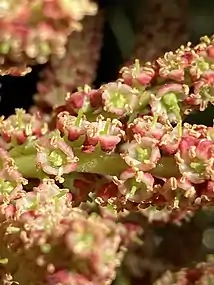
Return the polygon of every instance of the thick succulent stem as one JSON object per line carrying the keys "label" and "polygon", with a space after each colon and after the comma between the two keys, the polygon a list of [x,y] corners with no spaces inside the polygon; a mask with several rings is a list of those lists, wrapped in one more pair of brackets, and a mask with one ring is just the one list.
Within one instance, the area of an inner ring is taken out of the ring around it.
{"label": "thick succulent stem", "polygon": [[[95,153],[83,153],[77,150],[74,150],[75,155],[79,158],[78,166],[76,171],[83,173],[90,173],[104,175],[117,176],[121,173],[126,170],[128,166],[125,162],[121,157],[120,154],[114,153],[110,155],[106,153],[99,154]],[[26,178],[41,178],[41,172],[39,172],[36,163],[36,152],[35,154],[21,155],[13,158],[16,166],[17,166],[20,173]],[[158,162],[156,167],[150,171],[154,176],[166,178],[175,177],[177,178],[181,176],[173,156],[169,157],[162,157]]]}

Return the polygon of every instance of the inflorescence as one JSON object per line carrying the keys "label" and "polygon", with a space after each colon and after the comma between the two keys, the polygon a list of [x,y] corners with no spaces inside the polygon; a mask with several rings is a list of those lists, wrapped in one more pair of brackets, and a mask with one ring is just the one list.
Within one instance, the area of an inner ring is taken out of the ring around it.
{"label": "inflorescence", "polygon": [[[73,94],[67,94],[64,104],[54,109],[49,124],[37,113],[31,115],[19,109],[14,115],[0,121],[0,212],[1,224],[0,228],[3,280],[13,278],[21,284],[29,283],[36,284],[64,285],[71,284],[109,284],[115,276],[115,269],[119,264],[125,248],[132,238],[127,238],[131,232],[135,233],[137,229],[130,230],[130,225],[122,224],[116,217],[121,213],[153,207],[160,209],[193,211],[198,208],[214,204],[214,127],[183,123],[184,119],[193,111],[204,111],[209,103],[214,104],[214,38],[204,37],[196,47],[183,46],[175,52],[170,52],[153,62],[141,66],[137,60],[133,66],[122,68],[119,79],[115,82],[107,83],[97,89],[93,89],[86,85]],[[108,209],[99,215],[92,212],[86,214],[80,206],[89,202],[101,209]]]}

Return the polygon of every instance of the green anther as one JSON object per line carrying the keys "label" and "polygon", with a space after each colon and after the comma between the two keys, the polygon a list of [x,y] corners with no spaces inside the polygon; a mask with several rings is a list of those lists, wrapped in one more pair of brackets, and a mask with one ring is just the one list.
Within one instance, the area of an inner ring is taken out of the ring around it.
{"label": "green anther", "polygon": [[26,207],[28,210],[36,210],[38,207],[38,201],[37,196],[34,201],[32,201],[30,205]]}
{"label": "green anther", "polygon": [[68,193],[66,190],[61,190],[60,193],[55,196],[54,195],[54,199],[58,199],[57,200],[64,196]]}
{"label": "green anther", "polygon": [[138,189],[136,186],[132,186],[130,193],[130,197],[131,195],[133,197],[136,193]]}
{"label": "green anther", "polygon": [[158,114],[154,114],[153,120],[152,123],[151,128],[154,128],[157,122],[158,118]]}
{"label": "green anther", "polygon": [[56,150],[52,151],[49,155],[49,160],[51,164],[55,167],[59,167],[63,165],[63,159],[62,154],[59,150]]}
{"label": "green anther", "polygon": [[182,131],[183,133],[182,126],[182,121],[180,120],[177,125],[178,129],[178,136],[181,137],[182,137]]}
{"label": "green anther", "polygon": [[100,133],[101,135],[108,134],[108,130],[110,129],[111,120],[109,119],[107,119],[105,125],[104,130],[100,131]]}
{"label": "green anther", "polygon": [[191,164],[190,162],[190,167],[193,169],[198,173],[203,173],[205,169],[205,167],[202,163],[198,162],[192,162]]}
{"label": "green anther", "polygon": [[16,111],[16,123],[17,125],[20,129],[24,127],[23,118],[24,113],[25,115],[25,111],[22,109],[18,109],[18,108],[14,111]]}
{"label": "green anther", "polygon": [[137,155],[137,159],[140,161],[144,161],[149,159],[150,155],[150,151],[147,149],[138,148],[136,149]]}
{"label": "green anther", "polygon": [[43,55],[49,55],[51,52],[50,46],[46,43],[42,43],[39,47],[41,52],[42,52]]}
{"label": "green anther", "polygon": [[78,114],[75,122],[75,126],[79,127],[81,122],[81,120],[83,116],[83,111],[81,108],[78,112]]}

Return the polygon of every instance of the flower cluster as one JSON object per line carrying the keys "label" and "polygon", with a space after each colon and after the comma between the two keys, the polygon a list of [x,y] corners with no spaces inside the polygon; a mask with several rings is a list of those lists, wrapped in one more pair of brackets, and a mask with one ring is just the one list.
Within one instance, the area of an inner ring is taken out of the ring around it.
{"label": "flower cluster", "polygon": [[[113,219],[103,218],[95,214],[88,215],[83,211],[77,208],[72,208],[71,201],[72,197],[69,193],[69,189],[60,189],[53,180],[45,179],[30,192],[14,190],[10,187],[7,192],[11,192],[10,196],[7,200],[0,191],[1,203],[0,211],[1,229],[1,261],[3,275],[0,279],[6,282],[9,272],[13,271],[13,281],[21,284],[25,284],[31,282],[31,284],[48,284],[52,285],[63,284],[76,284],[80,285],[89,284],[110,284],[111,280],[115,278],[115,268],[119,265],[124,252],[124,248],[127,244],[127,233],[128,227],[114,221]],[[22,266],[19,266],[21,260]],[[11,195],[13,191],[13,198]]]}
{"label": "flower cluster", "polygon": [[65,48],[68,36],[74,31],[80,30],[82,26],[80,22],[84,17],[86,15],[95,15],[97,10],[96,4],[87,0],[70,1],[60,0],[46,0],[32,1],[27,0],[23,1],[18,0],[1,0],[0,25],[1,32],[0,35],[0,59],[1,73],[11,73],[16,76],[20,69],[21,74],[26,65],[32,64],[36,62],[42,64],[47,62],[52,54],[61,59],[65,54],[66,50]]}
{"label": "flower cluster", "polygon": [[155,285],[169,285],[173,284],[177,285],[190,284],[205,285],[212,284],[214,275],[213,264],[213,262],[206,262],[208,263],[203,263],[199,264],[194,268],[183,269],[178,272],[172,272],[168,271],[159,279],[153,284]]}
{"label": "flower cluster", "polygon": [[37,85],[38,92],[35,96],[35,102],[40,107],[56,107],[63,104],[67,93],[72,92],[80,86],[87,84],[92,84],[94,80],[96,72],[97,64],[99,57],[102,40],[103,17],[103,13],[99,12],[95,17],[86,17],[82,22],[83,29],[79,32],[73,32],[71,36],[68,39],[65,56],[60,60],[55,57],[51,57],[49,64],[42,72],[41,79]]}
{"label": "flower cluster", "polygon": [[[174,53],[170,52],[153,63],[148,63],[144,66],[140,65],[138,61],[130,68],[126,67],[121,70],[121,77],[115,82],[108,83],[97,89],[91,89],[88,85],[65,98],[65,104],[58,107],[54,110],[52,121],[49,126],[41,120],[37,123],[36,114],[32,115],[32,119],[21,111],[17,111],[17,125],[13,126],[13,115],[2,122],[0,128],[2,147],[8,149],[8,143],[13,146],[9,153],[25,178],[49,177],[67,185],[73,174],[82,172],[103,177],[96,186],[86,190],[83,182],[83,189],[77,190],[85,200],[93,193],[97,202],[102,205],[110,204],[119,211],[123,209],[144,208],[151,206],[166,207],[173,209],[180,208],[190,210],[213,202],[214,194],[214,128],[198,125],[182,124],[182,119],[192,111],[205,109],[208,103],[214,103],[212,93],[213,75],[212,52],[214,38],[209,39],[205,37],[200,44],[193,48],[189,45],[182,47]],[[25,161],[34,160],[34,165],[29,168],[24,167]],[[37,131],[43,124],[43,134]],[[76,195],[76,202],[81,199]]]}
{"label": "flower cluster", "polygon": [[[76,284],[107,285],[115,278],[115,270],[130,239],[128,233],[135,237],[136,228],[131,225],[122,225],[119,218],[133,210],[139,210],[144,213],[148,209],[168,210],[174,220],[189,217],[191,211],[214,204],[214,127],[183,123],[183,119],[192,111],[203,111],[209,103],[214,104],[213,87],[213,63],[214,37],[210,38],[204,37],[196,47],[187,46],[166,54],[154,62],[141,66],[137,60],[133,66],[122,68],[120,78],[116,81],[105,84],[97,89],[92,89],[87,85],[68,95],[62,105],[55,107],[48,122],[36,113],[30,115],[21,110],[16,110],[16,114],[0,121],[0,229],[1,241],[0,250],[3,254],[3,281],[7,282],[8,274],[13,274],[14,282],[38,284],[61,285]],[[90,209],[89,203],[95,208],[85,212],[84,207]],[[23,267],[18,265],[21,258]]]}

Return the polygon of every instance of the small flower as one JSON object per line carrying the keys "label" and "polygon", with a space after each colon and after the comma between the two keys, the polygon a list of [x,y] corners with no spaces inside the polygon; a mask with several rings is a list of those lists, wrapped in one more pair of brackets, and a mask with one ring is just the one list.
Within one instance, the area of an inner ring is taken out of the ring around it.
{"label": "small flower", "polygon": [[97,122],[92,122],[87,128],[86,133],[86,137],[85,146],[90,145],[94,146],[98,144],[99,143],[101,147],[104,151],[111,151],[115,149],[115,148],[119,143],[124,135],[124,131],[122,129],[122,123],[116,119],[110,120],[112,119],[107,119],[105,122],[101,116],[99,116],[97,120]]}
{"label": "small flower", "polygon": [[185,102],[191,106],[198,106],[200,111],[204,111],[207,107],[209,103],[214,104],[214,81],[210,82],[208,80],[202,79],[201,80],[196,82],[194,85],[194,93],[190,94],[186,99]]}
{"label": "small flower", "polygon": [[119,192],[126,197],[126,199],[132,202],[139,203],[144,202],[153,196],[154,192],[153,188],[154,184],[154,179],[151,174],[142,172],[143,171],[138,171],[137,173],[130,169],[128,169],[121,174],[119,179],[118,180],[115,176],[114,178],[114,182],[118,187]]}
{"label": "small flower", "polygon": [[62,189],[60,188],[56,185],[54,180],[50,179],[43,179],[39,185],[38,187],[34,187],[32,192],[27,192],[24,196],[19,199],[16,200],[16,204],[17,213],[21,218],[23,220],[27,221],[28,218],[36,217],[36,215],[40,212],[42,212],[42,207],[46,208],[47,203],[48,204],[54,205],[55,209],[60,208],[61,208],[62,212],[64,208],[66,204],[70,202],[71,198],[68,189]]}
{"label": "small flower", "polygon": [[86,112],[90,110],[91,110],[90,99],[90,95],[91,89],[89,86],[85,85],[84,89],[80,89],[76,92],[71,94],[69,92],[66,98],[66,108],[72,116],[78,113],[79,111],[80,110],[85,113]]}
{"label": "small flower", "polygon": [[161,195],[163,195],[167,202],[168,207],[171,204],[172,209],[181,208],[186,208],[191,207],[195,200],[197,196],[197,193],[195,188],[189,180],[183,177],[181,179],[177,179],[174,177],[172,177],[165,181],[165,182],[163,186],[160,190]]}
{"label": "small flower", "polygon": [[170,121],[171,122],[177,122],[181,120],[181,112],[180,108],[179,103],[185,100],[187,97],[189,93],[189,89],[187,85],[173,84],[174,83],[170,84],[166,84],[158,89],[155,93],[151,95],[151,100],[152,98],[150,105],[151,105],[152,113],[161,116],[165,119]]}
{"label": "small flower", "polygon": [[157,59],[156,61],[158,65],[159,69],[159,76],[164,79],[169,79],[174,80],[177,82],[184,82],[185,76],[185,68],[189,66],[191,64],[192,58],[193,57],[195,56],[194,53],[190,52],[187,46],[186,50],[179,50],[175,53],[171,52],[165,53],[164,57]]}
{"label": "small flower", "polygon": [[42,138],[37,145],[37,163],[40,168],[46,173],[50,175],[55,175],[57,179],[58,179],[62,180],[61,175],[69,173],[75,171],[77,167],[77,163],[78,159],[74,155],[72,148],[66,144],[64,140],[57,134],[55,134],[51,136],[53,137],[47,138]]}
{"label": "small flower", "polygon": [[214,142],[206,139],[199,139],[195,137],[189,136],[184,136],[181,140],[178,151],[175,155],[179,168],[179,169],[183,176],[193,183],[202,183],[210,179],[213,177],[214,169]]}
{"label": "small flower", "polygon": [[134,134],[139,134],[143,137],[147,137],[157,139],[155,140],[160,140],[166,132],[170,129],[170,125],[167,122],[163,123],[158,122],[158,118],[151,116],[143,116],[142,118],[138,118],[133,121],[133,123],[129,124],[129,128],[132,132]]}
{"label": "small flower", "polygon": [[161,156],[158,145],[156,144],[159,142],[154,139],[147,137],[143,137],[135,135],[135,140],[126,143],[121,146],[121,155],[122,157],[125,161],[132,169],[137,170],[148,171],[156,167],[156,165]]}
{"label": "small flower", "polygon": [[57,121],[56,125],[57,129],[71,141],[74,141],[78,139],[82,136],[85,136],[86,134],[86,130],[90,124],[86,119],[80,112],[77,117],[73,116],[71,116],[68,112],[64,111],[66,112],[60,112],[57,117]]}
{"label": "small flower", "polygon": [[9,157],[8,153],[4,149],[0,149],[0,203],[5,202],[7,203],[13,200],[17,199],[24,193],[23,189],[23,185],[26,185],[28,182],[20,173],[17,168],[13,160]]}
{"label": "small flower", "polygon": [[16,114],[14,115],[9,116],[7,119],[3,120],[0,124],[0,132],[1,138],[11,146],[14,144],[21,144],[25,143],[28,138],[32,139],[36,140],[35,139],[40,137],[48,132],[48,127],[46,123],[42,121],[38,113],[36,113],[33,115],[27,114],[24,110],[20,109],[16,109]]}
{"label": "small flower", "polygon": [[149,85],[155,75],[155,71],[150,63],[148,63],[143,67],[140,66],[139,60],[135,60],[135,64],[133,66],[129,67],[123,67],[120,72],[124,83],[132,87],[145,87]]}
{"label": "small flower", "polygon": [[211,67],[209,62],[204,58],[201,56],[197,56],[192,62],[189,68],[190,75],[191,77],[194,81],[198,80],[202,77],[208,72],[209,72],[210,68]]}
{"label": "small flower", "polygon": [[103,90],[102,97],[104,104],[104,105],[103,109],[108,112],[115,114],[121,117],[131,113],[137,108],[139,104],[139,100],[137,91],[136,91],[129,86],[120,82],[114,82],[116,83],[111,83],[104,85]]}

